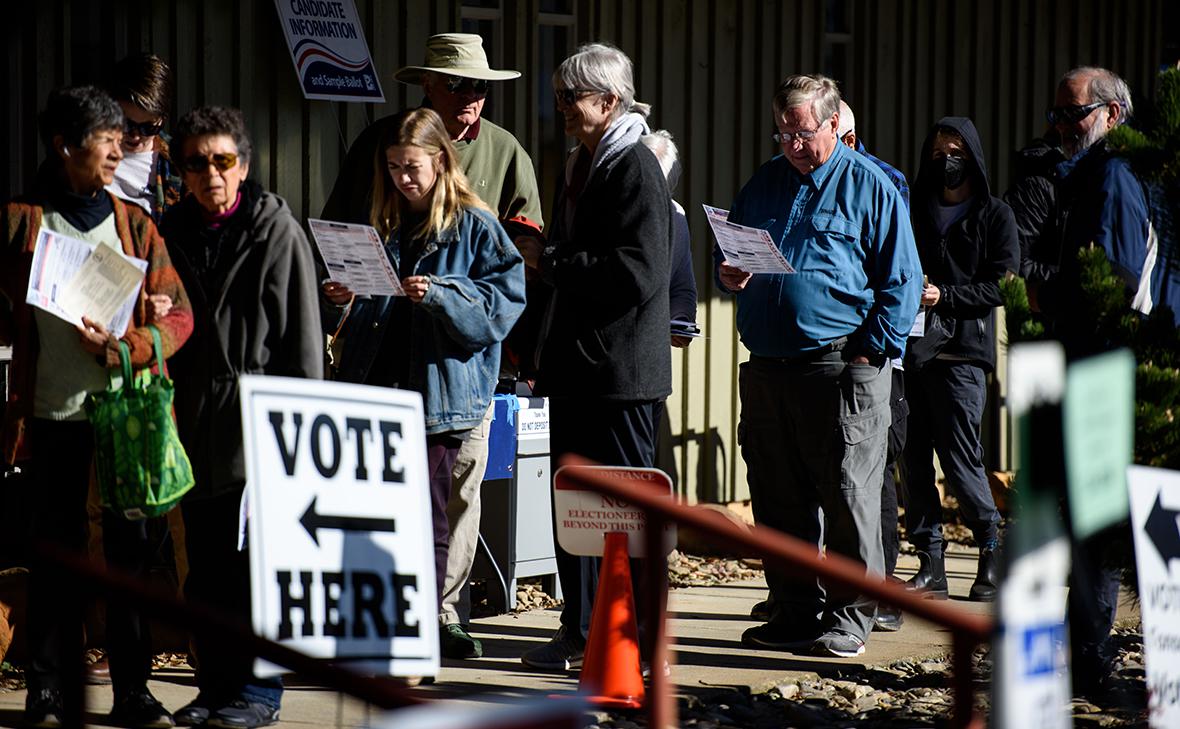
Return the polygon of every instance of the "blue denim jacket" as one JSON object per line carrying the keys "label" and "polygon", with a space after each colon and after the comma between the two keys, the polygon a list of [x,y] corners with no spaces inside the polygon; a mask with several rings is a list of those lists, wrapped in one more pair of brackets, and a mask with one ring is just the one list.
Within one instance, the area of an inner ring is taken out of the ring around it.
{"label": "blue denim jacket", "polygon": [[[411,275],[428,275],[430,283],[422,303],[413,306],[410,341],[410,381],[407,388],[423,394],[426,432],[432,434],[470,429],[481,422],[490,402],[499,376],[501,343],[525,307],[525,285],[523,259],[497,220],[487,212],[467,208],[456,226],[427,241]],[[390,296],[356,297],[344,330],[344,345],[339,380],[363,383],[376,360],[394,301]],[[386,250],[396,270],[400,270],[398,230],[386,242]]]}

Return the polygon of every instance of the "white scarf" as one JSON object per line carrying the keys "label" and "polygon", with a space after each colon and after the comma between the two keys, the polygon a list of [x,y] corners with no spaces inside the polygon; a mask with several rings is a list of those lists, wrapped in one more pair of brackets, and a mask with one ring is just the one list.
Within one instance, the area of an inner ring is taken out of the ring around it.
{"label": "white scarf", "polygon": [[138,153],[126,153],[116,169],[114,181],[105,188],[124,201],[137,204],[150,214],[153,194],[149,187],[154,169],[155,151],[149,151]]}

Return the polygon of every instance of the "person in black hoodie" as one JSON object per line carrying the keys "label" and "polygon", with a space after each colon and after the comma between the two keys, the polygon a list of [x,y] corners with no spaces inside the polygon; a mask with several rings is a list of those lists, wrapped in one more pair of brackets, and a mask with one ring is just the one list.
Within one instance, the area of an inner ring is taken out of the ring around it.
{"label": "person in black hoodie", "polygon": [[995,366],[994,308],[1001,305],[999,282],[1008,272],[1019,270],[1020,252],[1014,215],[1008,205],[990,193],[980,136],[973,123],[965,117],[945,117],[936,123],[925,140],[910,212],[926,282],[921,301],[927,320],[926,342],[911,342],[905,370],[910,412],[904,458],[907,492],[906,519],[911,541],[920,553],[920,570],[905,586],[929,597],[946,599],[948,590],[943,558],[941,506],[935,484],[931,450],[936,451],[950,486],[980,549],[977,577],[969,592],[971,600],[995,600],[999,516],[984,472],[980,427],[986,400],[986,376]]}

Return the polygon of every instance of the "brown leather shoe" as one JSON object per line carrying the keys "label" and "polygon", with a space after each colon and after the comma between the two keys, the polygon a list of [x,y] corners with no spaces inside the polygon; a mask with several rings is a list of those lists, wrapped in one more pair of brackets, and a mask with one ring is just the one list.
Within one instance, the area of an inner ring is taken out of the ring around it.
{"label": "brown leather shoe", "polygon": [[86,666],[86,671],[85,680],[88,685],[108,685],[112,683],[108,660],[104,657]]}

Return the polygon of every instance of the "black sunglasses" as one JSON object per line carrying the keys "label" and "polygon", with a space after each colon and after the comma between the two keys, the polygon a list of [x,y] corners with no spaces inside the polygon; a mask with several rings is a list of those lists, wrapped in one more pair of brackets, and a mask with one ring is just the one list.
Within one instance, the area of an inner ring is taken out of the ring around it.
{"label": "black sunglasses", "polygon": [[464,78],[455,76],[448,76],[445,83],[447,90],[451,93],[456,93],[462,90],[468,89],[476,94],[483,94],[487,92],[489,86],[489,82],[485,80]]}
{"label": "black sunglasses", "polygon": [[124,136],[136,135],[142,137],[152,137],[159,134],[164,124],[164,120],[160,119],[153,122],[136,122],[125,118],[124,123]]}
{"label": "black sunglasses", "polygon": [[231,153],[217,153],[209,156],[195,155],[187,157],[181,161],[180,166],[185,172],[197,174],[206,172],[211,163],[219,172],[224,172],[236,166],[238,162],[238,155]]}
{"label": "black sunglasses", "polygon": [[580,99],[592,94],[602,93],[594,89],[580,88],[563,88],[554,90],[555,99],[559,102],[567,106],[572,106]]}
{"label": "black sunglasses", "polygon": [[1062,106],[1049,108],[1046,112],[1046,118],[1050,124],[1065,123],[1077,123],[1084,119],[1095,110],[1109,103],[1100,101],[1089,104]]}

